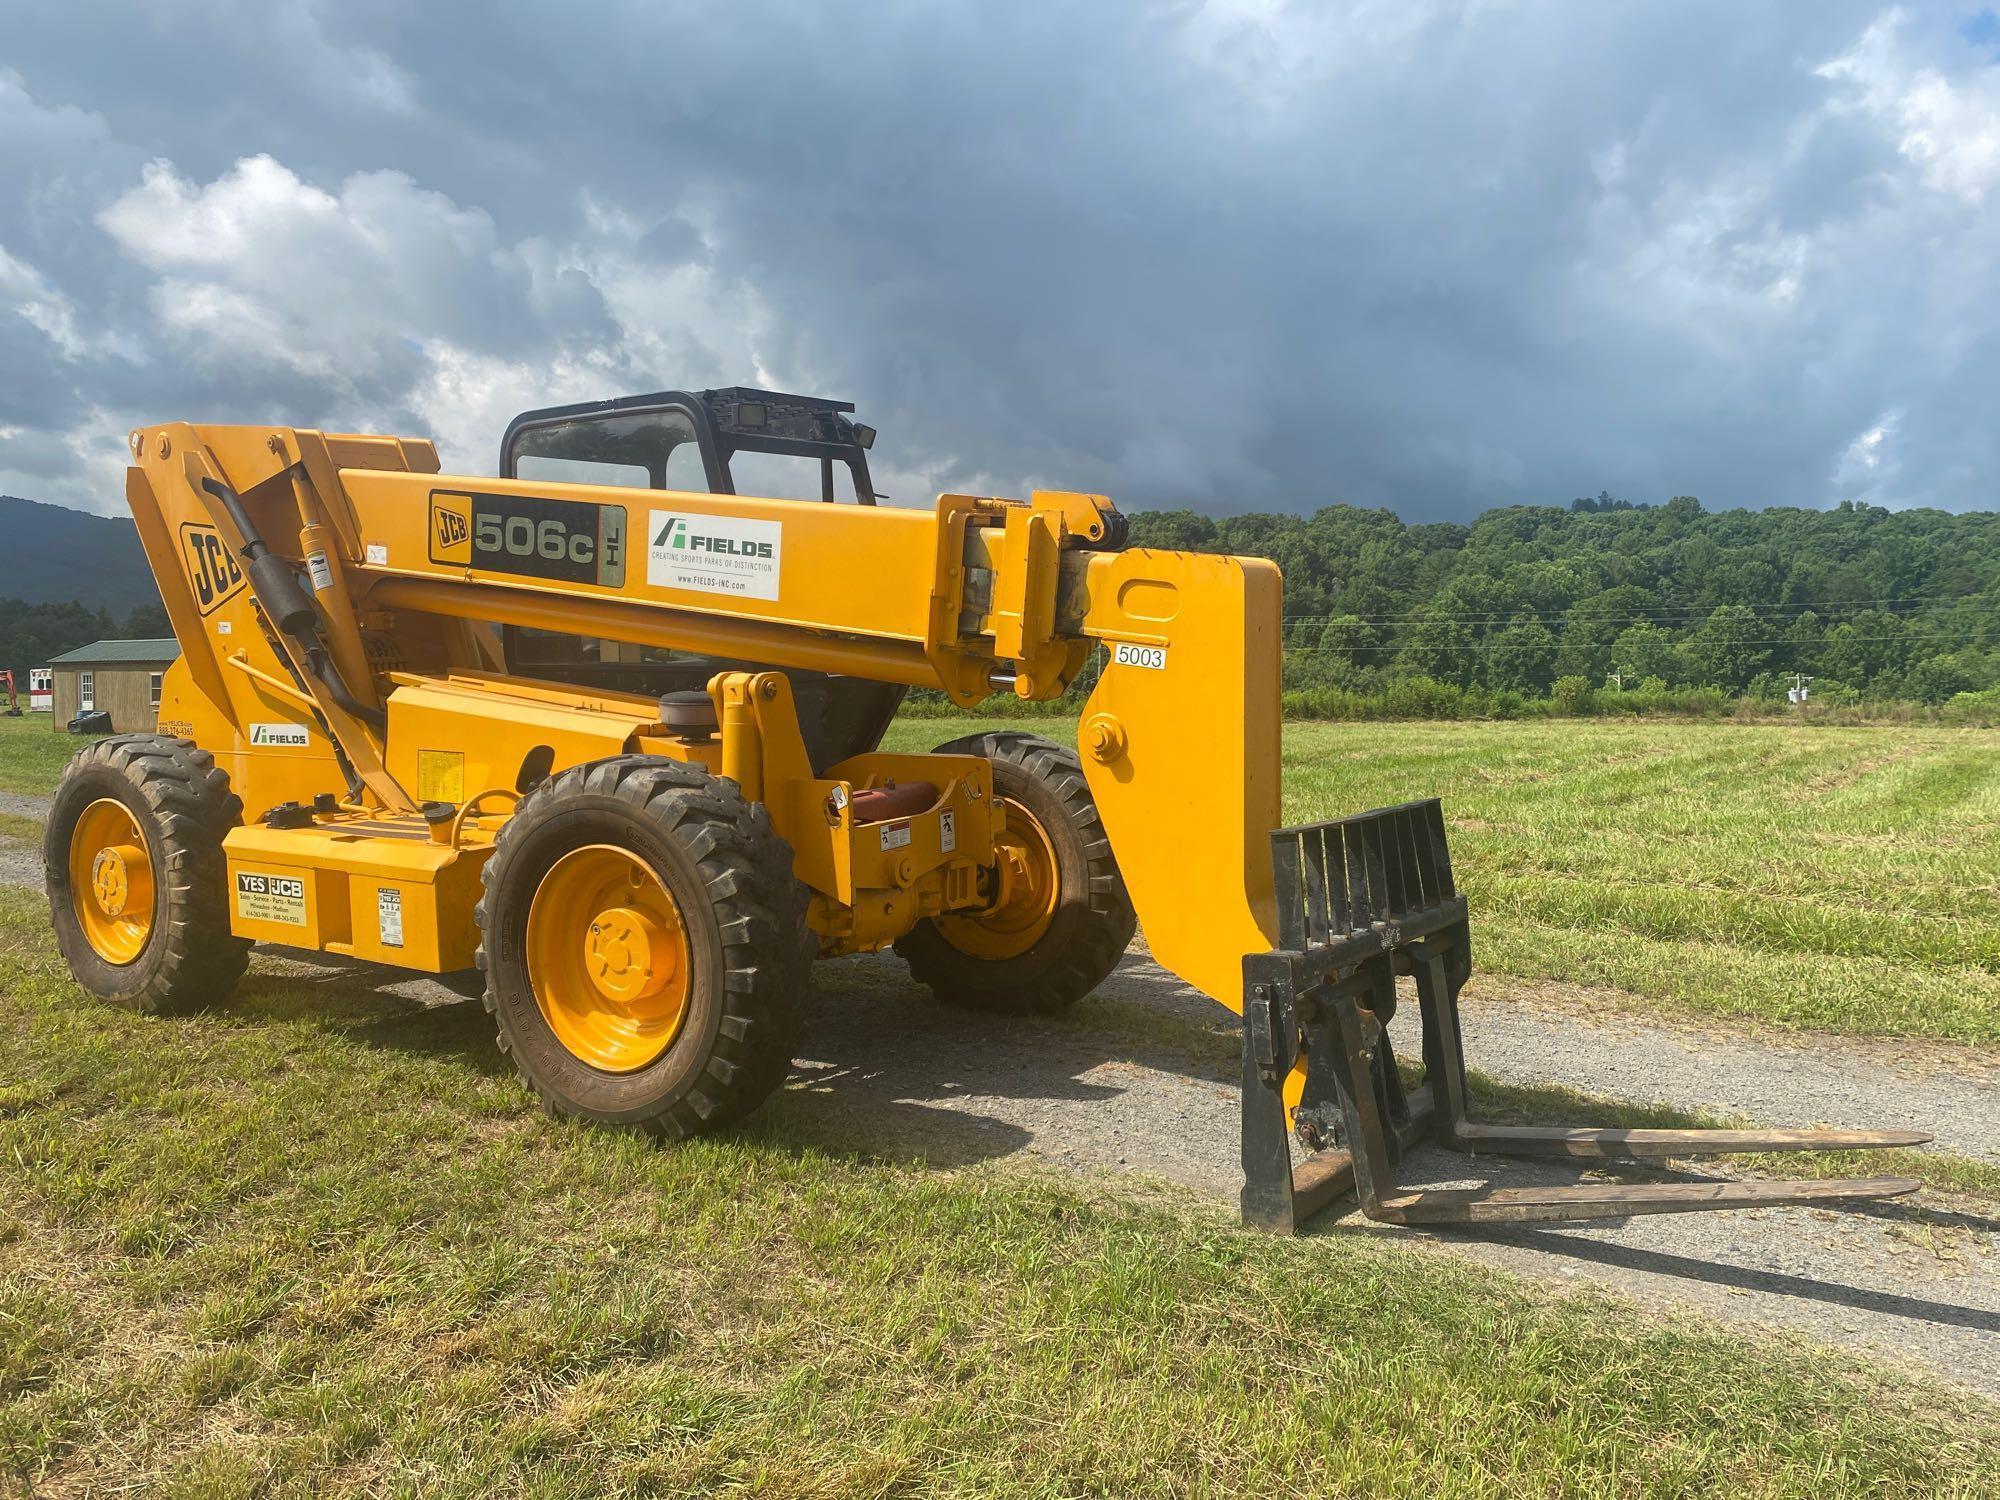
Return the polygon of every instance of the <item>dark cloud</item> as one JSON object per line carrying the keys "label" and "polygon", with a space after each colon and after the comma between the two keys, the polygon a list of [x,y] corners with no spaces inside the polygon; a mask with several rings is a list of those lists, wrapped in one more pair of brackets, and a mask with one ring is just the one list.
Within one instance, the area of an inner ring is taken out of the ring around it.
{"label": "dark cloud", "polygon": [[1297,509],[1347,499],[1427,519],[1605,489],[1642,499],[1692,491],[1712,504],[1991,504],[2000,208],[2000,76],[1976,8],[1511,5],[1458,3],[872,6],[222,4],[72,7],[15,24],[0,109],[0,485],[71,503],[113,506],[123,426],[165,416],[432,430],[455,462],[483,466],[511,409],[656,385],[760,380],[851,397],[882,428],[886,486],[904,500],[941,488],[1093,487],[1134,503]]}

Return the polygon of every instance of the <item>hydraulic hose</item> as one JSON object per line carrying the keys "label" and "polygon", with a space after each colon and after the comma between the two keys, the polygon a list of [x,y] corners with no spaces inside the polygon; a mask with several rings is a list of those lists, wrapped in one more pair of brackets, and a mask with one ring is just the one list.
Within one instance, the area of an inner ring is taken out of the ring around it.
{"label": "hydraulic hose", "polygon": [[319,633],[319,613],[309,594],[303,589],[287,561],[271,552],[232,487],[204,474],[200,484],[226,510],[244,542],[241,551],[252,592],[273,623],[302,649],[311,675],[340,710],[380,733],[386,732],[386,714],[359,701],[338,674]]}
{"label": "hydraulic hose", "polygon": [[332,663],[326,648],[315,638],[306,647],[308,667],[313,677],[326,691],[333,702],[346,714],[369,725],[379,733],[386,733],[387,716],[382,710],[367,706],[354,697]]}

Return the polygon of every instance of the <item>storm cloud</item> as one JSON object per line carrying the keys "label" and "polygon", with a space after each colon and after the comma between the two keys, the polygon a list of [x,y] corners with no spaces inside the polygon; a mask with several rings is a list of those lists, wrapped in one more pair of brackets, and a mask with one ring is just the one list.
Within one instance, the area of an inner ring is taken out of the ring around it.
{"label": "storm cloud", "polygon": [[1978,6],[1458,3],[1056,5],[572,4],[208,3],[20,9],[0,58],[0,490],[95,510],[120,510],[124,432],[147,420],[253,421],[434,435],[450,467],[489,470],[504,420],[522,407],[671,386],[749,382],[851,398],[881,431],[877,482],[902,502],[952,488],[1019,495],[1036,484],[1103,490],[1130,504],[1297,510],[1345,500],[1428,520],[1606,490],[1640,501],[1692,492],[1709,504],[1993,505],[2000,368],[2000,20]]}

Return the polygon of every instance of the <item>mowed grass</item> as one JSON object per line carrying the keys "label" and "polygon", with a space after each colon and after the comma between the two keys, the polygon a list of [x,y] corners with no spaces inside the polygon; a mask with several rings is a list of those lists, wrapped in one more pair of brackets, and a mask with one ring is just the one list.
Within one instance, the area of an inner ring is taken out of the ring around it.
{"label": "mowed grass", "polygon": [[90,739],[61,732],[52,724],[52,715],[41,713],[14,718],[0,715],[0,792],[48,795],[67,760]]}
{"label": "mowed grass", "polygon": [[39,843],[43,835],[44,827],[42,820],[25,815],[0,810],[0,838],[8,838],[23,842]]}
{"label": "mowed grass", "polygon": [[[1531,723],[1286,725],[1284,815],[1289,822],[1315,821],[1422,796],[1443,798],[1458,879],[1473,904],[1475,960],[1480,971],[1619,989],[1660,1010],[1870,1036],[1904,1036],[1988,1045],[2000,1042],[2000,731],[1893,726],[1831,728],[1689,722],[1556,721]],[[903,721],[892,730],[893,749],[924,748],[997,721]],[[1074,722],[1050,719],[1029,727],[1073,743]]]}
{"label": "mowed grass", "polygon": [[546,1121],[501,1064],[478,1006],[426,1011],[359,985],[252,977],[228,1006],[198,1017],[150,1021],[90,1001],[67,980],[37,898],[11,889],[0,893],[0,1457],[32,1494],[812,1495],[1729,1494],[1981,1494],[2000,1468],[1994,1407],[1790,1342],[1744,1339],[1691,1319],[1655,1320],[1593,1293],[1559,1297],[1462,1261],[1344,1230],[1293,1242],[1258,1239],[1178,1202],[1103,1201],[1077,1186],[992,1167],[950,1172],[836,1150],[782,1094],[743,1132],[669,1148]]}

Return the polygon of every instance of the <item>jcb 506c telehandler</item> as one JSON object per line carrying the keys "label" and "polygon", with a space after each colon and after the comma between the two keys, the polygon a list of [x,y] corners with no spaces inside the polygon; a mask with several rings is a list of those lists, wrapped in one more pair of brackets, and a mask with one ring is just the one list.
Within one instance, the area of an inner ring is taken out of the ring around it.
{"label": "jcb 506c telehandler", "polygon": [[[1125,548],[1125,519],[1103,496],[1038,491],[1027,503],[947,493],[928,509],[877,507],[866,456],[874,435],[837,402],[732,387],[525,413],[505,434],[498,478],[444,476],[428,441],[283,428],[168,424],[133,432],[126,494],[183,654],[166,675],[156,734],[109,737],[82,750],[63,775],[47,827],[47,883],[59,946],[87,991],[156,1013],[225,997],[257,943],[311,948],[435,974],[482,995],[504,1049],[551,1112],[672,1137],[728,1125],[781,1084],[806,1021],[812,960],[892,945],[939,996],[1009,1014],[1070,1006],[1110,973],[1142,920],[1154,959],[1242,1016],[1245,1221],[1284,1230],[1349,1188],[1371,1216],[1407,1222],[1570,1218],[1905,1194],[1907,1179],[1399,1192],[1391,1170],[1412,1144],[1593,1159],[1919,1143],[1915,1133],[1538,1129],[1468,1119],[1456,998],[1471,969],[1467,922],[1435,800],[1280,829],[1280,573],[1262,560]],[[877,748],[908,687],[936,690],[968,708],[994,692],[1055,698],[1101,648],[1105,665],[1081,715],[1079,751],[998,728],[915,756]],[[1406,1092],[1386,1036],[1400,975],[1414,976],[1427,1081]],[[751,498],[737,483],[800,462],[817,468],[818,500]]]}

